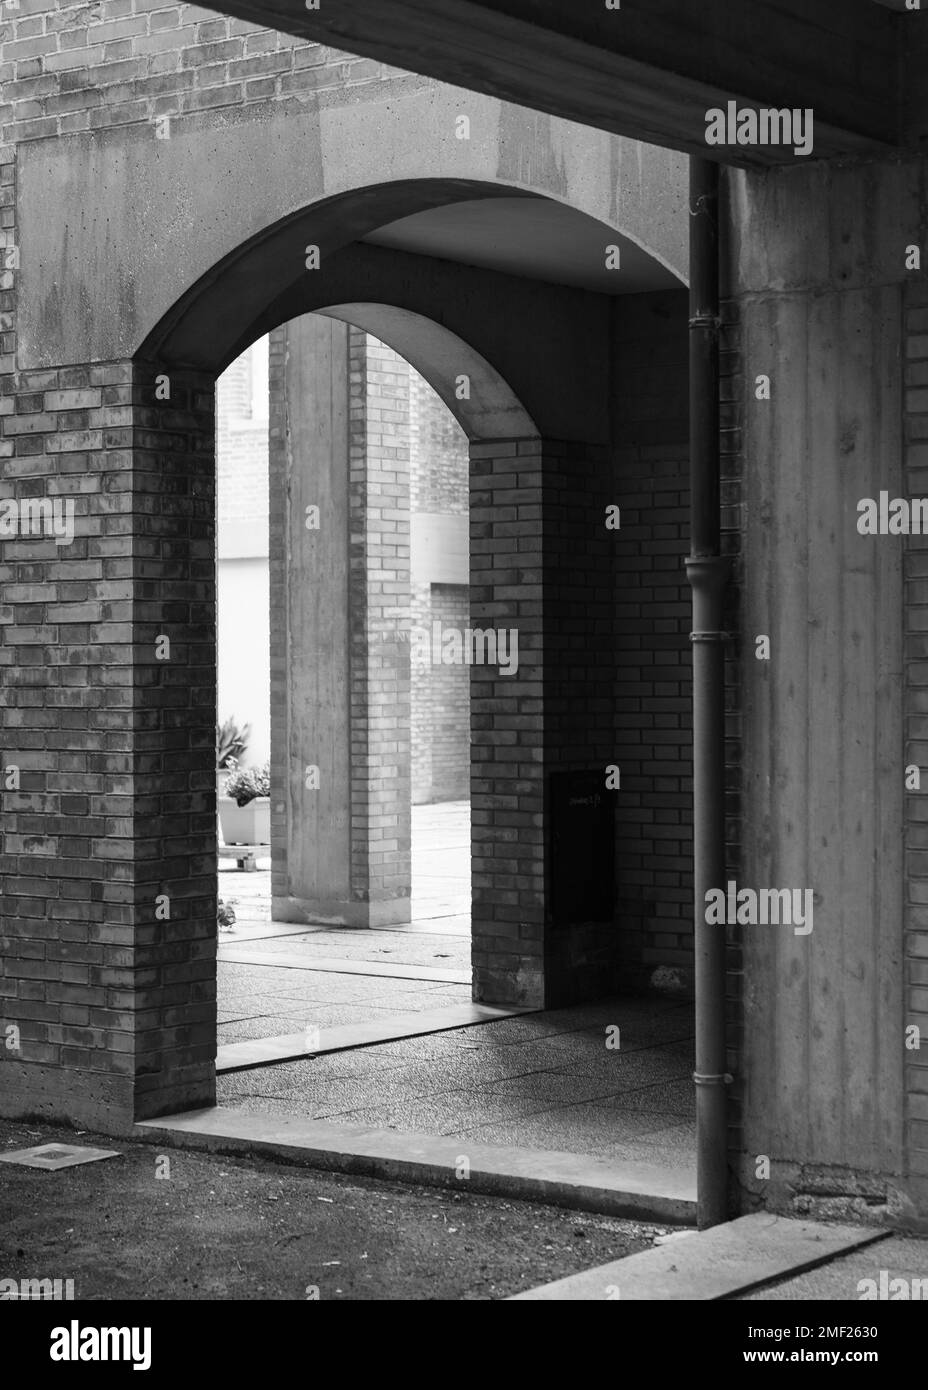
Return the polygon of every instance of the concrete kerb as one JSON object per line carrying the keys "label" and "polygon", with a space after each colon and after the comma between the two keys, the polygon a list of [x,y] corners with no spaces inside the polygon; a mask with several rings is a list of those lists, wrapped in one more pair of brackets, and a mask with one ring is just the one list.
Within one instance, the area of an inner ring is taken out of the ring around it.
{"label": "concrete kerb", "polygon": [[711,1301],[724,1300],[824,1265],[857,1248],[889,1237],[890,1231],[798,1220],[765,1213],[756,1213],[583,1272],[512,1296],[509,1301]]}
{"label": "concrete kerb", "polygon": [[572,1153],[479,1145],[459,1136],[444,1137],[308,1120],[297,1116],[281,1118],[250,1114],[233,1108],[215,1108],[138,1122],[133,1133],[140,1141],[225,1154],[261,1154],[294,1165],[396,1182],[469,1191],[485,1195],[538,1202],[611,1216],[683,1226],[694,1225],[696,1217],[695,1177],[689,1170],[665,1169],[647,1164],[619,1163]]}

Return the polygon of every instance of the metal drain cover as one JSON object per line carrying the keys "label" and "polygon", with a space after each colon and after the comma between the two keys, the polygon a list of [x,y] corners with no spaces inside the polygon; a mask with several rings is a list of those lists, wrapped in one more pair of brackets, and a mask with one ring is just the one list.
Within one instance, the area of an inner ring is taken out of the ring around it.
{"label": "metal drain cover", "polygon": [[0,1162],[4,1162],[48,1170],[56,1170],[86,1163],[119,1156],[118,1151],[109,1151],[92,1147],[51,1143],[0,1154]]}

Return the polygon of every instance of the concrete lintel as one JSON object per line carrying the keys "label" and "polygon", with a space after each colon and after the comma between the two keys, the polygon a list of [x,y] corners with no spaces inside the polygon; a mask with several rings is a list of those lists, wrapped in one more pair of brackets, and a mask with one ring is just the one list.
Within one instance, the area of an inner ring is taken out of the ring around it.
{"label": "concrete lintel", "polygon": [[816,1267],[854,1249],[885,1238],[890,1233],[877,1229],[797,1220],[759,1212],[640,1253],[513,1296],[512,1300],[595,1301],[618,1298],[624,1301],[713,1301],[732,1297],[749,1290]]}
{"label": "concrete lintel", "polygon": [[[385,1131],[291,1117],[279,1118],[247,1113],[233,1108],[217,1108],[164,1117],[137,1125],[133,1137],[155,1143],[227,1153],[262,1153],[323,1170],[539,1202],[573,1209],[681,1225],[696,1221],[695,1180],[689,1170],[611,1161],[572,1153],[479,1145],[462,1136],[439,1137],[409,1132]],[[462,1157],[469,1163],[469,1177],[459,1177]]]}

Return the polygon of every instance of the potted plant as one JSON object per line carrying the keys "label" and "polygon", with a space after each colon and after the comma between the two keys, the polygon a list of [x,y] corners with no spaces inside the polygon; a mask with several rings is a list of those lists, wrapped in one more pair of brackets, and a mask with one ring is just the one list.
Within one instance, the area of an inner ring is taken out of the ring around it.
{"label": "potted plant", "polygon": [[247,749],[251,730],[250,724],[246,724],[240,729],[233,715],[216,728],[217,795],[222,796],[225,781],[228,775],[237,765],[238,761],[244,754]]}
{"label": "potted plant", "polygon": [[219,897],[217,905],[217,916],[218,926],[220,931],[231,931],[236,920],[235,906],[237,900],[231,899],[226,901]]}
{"label": "potted plant", "polygon": [[218,802],[222,834],[226,845],[243,844],[253,845],[270,844],[270,781],[269,766],[241,769],[233,756],[227,762],[228,776]]}

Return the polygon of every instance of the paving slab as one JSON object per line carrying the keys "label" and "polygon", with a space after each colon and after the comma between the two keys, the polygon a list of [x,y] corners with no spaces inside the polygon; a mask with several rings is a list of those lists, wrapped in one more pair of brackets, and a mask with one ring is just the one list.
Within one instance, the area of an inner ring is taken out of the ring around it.
{"label": "paving slab", "polygon": [[315,928],[304,925],[276,923],[269,921],[252,919],[242,914],[231,929],[220,931],[219,938],[220,951],[224,945],[253,940],[272,941],[280,938],[304,936],[309,932],[326,930],[321,927]]}
{"label": "paving slab", "polygon": [[[636,1001],[616,1000],[589,1009],[553,1011],[390,1041],[321,1056],[313,1055],[219,1076],[218,1103],[261,1114],[288,1114],[306,1119],[445,1136],[453,1134],[482,1145],[574,1153],[615,1163],[675,1167],[691,1174],[695,1171],[695,1130],[689,1012],[664,1008],[663,1029],[654,1034]],[[235,1041],[276,1031],[284,1034],[314,1021],[322,1028],[370,1019],[373,1009],[360,1006],[354,1017],[292,1015],[292,1022],[276,1030],[254,1024],[235,1028]],[[636,1047],[642,1035],[675,1038],[683,1031],[688,1040],[668,1047],[657,1041],[657,1053],[680,1052],[673,1068],[653,1064],[654,1047]],[[601,1017],[623,1019],[623,1052],[610,1051],[595,1023]],[[276,1009],[262,1008],[265,1014],[286,1012],[288,1007],[279,1001]],[[223,1041],[233,1041],[229,1027],[223,1029]]]}
{"label": "paving slab", "polygon": [[318,1039],[308,1046],[307,1031],[230,1044],[218,1048],[216,1069],[219,1074],[293,1060],[304,1057],[351,1048],[360,1048],[381,1042],[498,1021],[529,1010],[500,1009],[474,1003],[433,1010],[426,1010],[319,1031]]}
{"label": "paving slab", "polygon": [[361,961],[335,957],[313,956],[304,953],[248,951],[220,945],[218,953],[219,962],[271,966],[279,968],[365,976],[452,983],[466,985],[471,985],[471,972],[424,965],[391,964],[372,961]]}
{"label": "paving slab", "polygon": [[517,1299],[539,1301],[712,1301],[727,1299],[786,1276],[813,1269],[855,1249],[886,1238],[890,1233],[873,1228],[821,1223],[758,1213],[674,1240],[656,1248],[513,1296]]}
{"label": "paving slab", "polygon": [[443,1137],[286,1117],[247,1113],[234,1108],[216,1107],[137,1123],[136,1136],[155,1142],[227,1153],[271,1153],[314,1168],[448,1188],[534,1201],[616,1216],[627,1216],[673,1224],[688,1224],[695,1220],[695,1186],[690,1173],[640,1164],[619,1165],[575,1154],[478,1145],[458,1136]]}
{"label": "paving slab", "polygon": [[469,908],[467,912],[448,914],[442,913],[432,916],[415,913],[411,922],[391,929],[399,933],[441,935],[448,937],[460,937],[470,942],[472,933],[471,928],[471,919]]}

